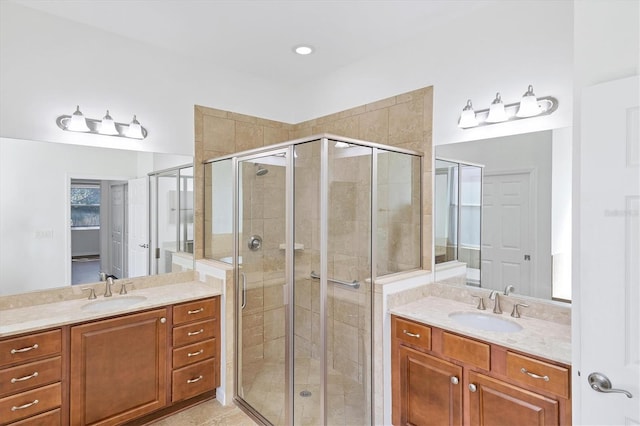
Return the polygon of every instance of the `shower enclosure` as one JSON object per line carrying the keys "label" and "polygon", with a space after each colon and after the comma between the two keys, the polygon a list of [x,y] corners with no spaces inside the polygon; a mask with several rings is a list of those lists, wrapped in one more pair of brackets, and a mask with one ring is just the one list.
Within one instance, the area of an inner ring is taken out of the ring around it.
{"label": "shower enclosure", "polygon": [[372,424],[372,322],[373,302],[372,284],[378,276],[421,267],[421,156],[413,151],[329,135],[320,135],[206,161],[205,167],[205,257],[234,264],[236,289],[235,399],[238,403],[265,424]]}

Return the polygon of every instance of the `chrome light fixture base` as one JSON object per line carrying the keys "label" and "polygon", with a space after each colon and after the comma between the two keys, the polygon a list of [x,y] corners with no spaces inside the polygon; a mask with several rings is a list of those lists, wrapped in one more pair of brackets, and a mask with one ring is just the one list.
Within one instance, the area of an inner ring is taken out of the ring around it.
{"label": "chrome light fixture base", "polygon": [[[140,125],[140,131],[135,137],[129,135],[130,124],[121,123],[113,121],[115,127],[116,133],[112,134],[106,133],[101,133],[102,120],[89,118],[85,118],[88,130],[82,130],[79,132],[90,133],[105,136],[112,136],[130,139],[136,139],[141,140],[146,138],[148,134],[148,131],[138,123],[134,115],[134,119],[132,122],[136,127]],[[76,132],[68,127],[73,117],[70,115],[62,115],[56,118],[56,123],[59,128],[65,131]],[[107,110],[107,116],[110,118]]]}

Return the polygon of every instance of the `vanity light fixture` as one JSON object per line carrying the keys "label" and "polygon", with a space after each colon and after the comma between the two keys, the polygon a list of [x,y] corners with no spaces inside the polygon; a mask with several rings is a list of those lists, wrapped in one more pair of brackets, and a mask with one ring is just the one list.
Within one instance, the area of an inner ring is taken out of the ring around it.
{"label": "vanity light fixture", "polygon": [[558,101],[555,97],[549,96],[538,98],[534,94],[532,85],[529,85],[520,102],[513,103],[505,105],[502,101],[500,93],[496,93],[496,97],[488,109],[474,111],[472,105],[471,100],[468,100],[459,118],[458,125],[460,128],[464,129],[510,121],[551,114],[558,108]]}
{"label": "vanity light fixture", "polygon": [[140,124],[134,114],[133,119],[129,124],[115,122],[107,110],[105,115],[101,120],[84,117],[77,106],[76,111],[71,115],[61,115],[56,120],[58,127],[66,131],[81,132],[121,137],[137,139],[143,139],[147,137],[148,133],[146,129]]}

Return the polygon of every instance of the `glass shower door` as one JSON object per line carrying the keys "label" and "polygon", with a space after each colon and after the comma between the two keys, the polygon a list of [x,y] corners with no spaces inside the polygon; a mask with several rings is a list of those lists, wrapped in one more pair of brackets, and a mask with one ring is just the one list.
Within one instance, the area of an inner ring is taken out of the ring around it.
{"label": "glass shower door", "polygon": [[286,197],[286,151],[280,150],[268,155],[264,154],[238,159],[238,185],[237,232],[238,264],[237,274],[238,286],[238,362],[237,393],[243,402],[272,424],[284,424],[286,399],[285,349],[287,342],[285,337],[286,319],[285,291],[286,277],[285,239]]}

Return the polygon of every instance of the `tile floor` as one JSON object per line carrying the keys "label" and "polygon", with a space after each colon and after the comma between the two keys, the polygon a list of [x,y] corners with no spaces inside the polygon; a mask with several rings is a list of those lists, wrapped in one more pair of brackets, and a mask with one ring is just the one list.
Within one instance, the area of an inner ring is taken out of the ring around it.
{"label": "tile floor", "polygon": [[223,406],[216,400],[209,400],[164,419],[149,424],[155,426],[211,426],[215,425],[222,426],[256,426],[255,422],[235,405]]}

